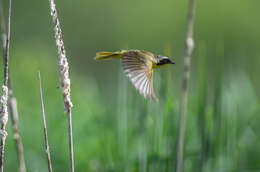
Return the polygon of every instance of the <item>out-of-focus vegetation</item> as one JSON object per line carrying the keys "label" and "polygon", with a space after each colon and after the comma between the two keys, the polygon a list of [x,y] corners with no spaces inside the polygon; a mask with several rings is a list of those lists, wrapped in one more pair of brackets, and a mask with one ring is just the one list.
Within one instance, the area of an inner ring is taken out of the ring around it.
{"label": "out-of-focus vegetation", "polygon": [[[56,0],[64,36],[64,40],[70,64],[72,88],[75,165],[76,171],[173,171],[175,158],[181,79],[182,75],[184,42],[187,8],[187,1],[174,1],[138,0],[126,1],[118,0],[84,1]],[[195,51],[192,58],[192,65],[185,145],[184,171],[219,171],[223,172],[238,171],[260,171],[260,105],[259,98],[260,94],[259,69],[260,63],[259,46],[260,34],[259,11],[260,1],[256,0],[241,1],[235,0],[224,0],[212,1],[202,0],[196,2],[195,31]],[[50,146],[54,171],[68,171],[67,123],[59,88],[56,51],[48,5],[48,1],[13,1],[12,29],[11,33],[10,72],[14,93],[18,100],[19,125],[24,147],[25,159],[28,171],[48,171],[44,151],[43,132],[37,78],[37,70],[41,70]],[[156,94],[159,98],[159,103],[145,101],[124,76],[119,61],[110,61],[99,63],[93,60],[96,51],[105,50],[117,50],[124,48],[143,49],[173,57],[177,65],[162,68],[155,72],[154,85]],[[17,168],[17,162],[10,124],[7,139],[5,170],[14,172]]]}

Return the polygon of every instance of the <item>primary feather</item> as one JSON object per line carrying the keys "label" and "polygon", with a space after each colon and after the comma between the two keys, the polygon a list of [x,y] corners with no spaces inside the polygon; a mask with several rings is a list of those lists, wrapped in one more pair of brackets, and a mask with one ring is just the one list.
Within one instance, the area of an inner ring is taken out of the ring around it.
{"label": "primary feather", "polygon": [[152,63],[146,60],[146,59],[139,56],[138,57],[138,52],[132,53],[134,52],[130,53],[127,53],[123,55],[122,62],[123,70],[125,74],[130,80],[131,82],[135,87],[145,98],[156,99],[156,97],[154,93],[153,84],[153,78]]}

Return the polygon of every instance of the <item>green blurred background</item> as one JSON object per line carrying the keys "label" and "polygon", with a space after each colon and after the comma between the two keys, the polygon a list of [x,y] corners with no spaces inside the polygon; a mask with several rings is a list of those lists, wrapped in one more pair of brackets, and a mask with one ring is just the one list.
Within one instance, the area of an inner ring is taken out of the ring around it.
{"label": "green blurred background", "polygon": [[[57,7],[70,66],[70,73],[72,85],[74,146],[75,156],[75,171],[82,172],[119,171],[152,171],[156,172],[173,171],[175,164],[175,159],[181,83],[182,79],[185,29],[186,25],[187,1],[167,0],[162,1],[154,0],[108,0],[87,1],[55,0]],[[259,73],[260,60],[259,49],[260,43],[259,0],[198,0],[196,5],[195,28],[194,26],[195,47],[192,59],[184,158],[184,171],[225,172],[252,172],[260,171],[260,88]],[[47,171],[47,164],[44,151],[43,131],[37,77],[37,71],[41,70],[51,154],[54,171],[69,171],[67,128],[67,119],[63,109],[63,104],[59,84],[57,65],[57,55],[48,1],[26,0],[28,1],[13,1],[13,11],[11,27],[10,74],[14,92],[18,102],[20,132],[23,142],[27,171],[37,172]],[[176,61],[176,65],[163,68],[155,72],[154,85],[156,94],[159,98],[159,103],[146,101],[137,92],[123,74],[120,61],[97,62],[92,59],[97,51],[114,51],[121,49],[142,49],[169,56]],[[17,160],[11,127],[9,123],[5,162],[5,171],[17,171]],[[7,1],[3,8],[7,12]]]}

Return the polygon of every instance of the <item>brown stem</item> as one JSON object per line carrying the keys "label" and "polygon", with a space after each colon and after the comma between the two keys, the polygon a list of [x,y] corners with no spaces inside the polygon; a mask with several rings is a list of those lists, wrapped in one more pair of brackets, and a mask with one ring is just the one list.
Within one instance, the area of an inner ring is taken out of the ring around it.
{"label": "brown stem", "polygon": [[10,94],[11,89],[9,92],[9,94],[10,98],[8,104],[10,110],[10,114],[12,123],[13,134],[13,138],[15,142],[16,147],[17,155],[19,162],[19,172],[26,172],[25,162],[24,160],[23,151],[23,147],[21,139],[19,133],[18,122],[18,118],[17,103],[16,98],[11,95],[13,94]]}
{"label": "brown stem", "polygon": [[55,3],[54,4],[54,0],[49,0],[50,9],[52,18],[54,25],[54,35],[56,40],[56,44],[58,51],[58,62],[59,72],[60,84],[63,97],[65,111],[67,112],[68,118],[68,132],[69,142],[70,168],[70,172],[74,172],[74,162],[73,143],[72,122],[72,117],[71,113],[72,103],[70,97],[70,84],[69,71],[69,67],[66,55],[64,43],[62,37],[62,33],[60,23],[59,21]]}
{"label": "brown stem", "polygon": [[47,130],[46,119],[44,104],[43,100],[42,87],[41,81],[40,70],[38,73],[39,88],[40,94],[41,107],[42,111],[42,116],[44,129],[44,133],[45,147],[45,151],[48,163],[48,168],[49,172],[52,172],[52,168],[51,159],[49,147],[48,138]]}
{"label": "brown stem", "polygon": [[74,172],[74,163],[73,148],[73,142],[72,127],[72,123],[71,114],[72,116],[71,111],[71,109],[69,109],[68,114],[68,127],[69,141],[70,157],[70,171],[73,172]]}
{"label": "brown stem", "polygon": [[188,11],[187,28],[185,44],[184,67],[183,78],[182,90],[182,94],[180,108],[180,115],[179,119],[178,136],[177,150],[176,161],[176,172],[182,172],[183,170],[183,155],[184,139],[186,120],[187,103],[188,97],[188,83],[190,75],[190,64],[192,51],[194,46],[193,37],[193,33],[194,13],[195,9],[194,8],[194,1],[196,0],[189,0],[189,7]]}
{"label": "brown stem", "polygon": [[[10,111],[10,115],[12,123],[13,134],[13,138],[15,143],[18,160],[19,166],[19,172],[25,172],[26,170],[24,158],[23,153],[23,147],[21,139],[19,133],[18,122],[18,118],[17,103],[16,99],[13,95],[11,86],[10,81],[10,77],[8,78],[9,80],[8,84],[9,88],[9,94],[10,100],[9,98],[8,104]],[[7,40],[5,20],[3,9],[3,4],[2,0],[0,0],[0,15],[1,23],[0,21],[1,27],[2,38],[3,52],[3,56],[5,56],[6,48],[6,38]]]}
{"label": "brown stem", "polygon": [[7,38],[6,33],[5,19],[3,9],[3,4],[2,0],[0,0],[0,13],[1,27],[2,39],[3,51],[3,55],[5,54],[6,44],[6,36]]}
{"label": "brown stem", "polygon": [[9,0],[8,20],[7,36],[6,43],[6,47],[4,55],[4,82],[2,87],[1,106],[0,118],[1,122],[1,138],[0,145],[1,149],[0,154],[0,171],[3,172],[4,153],[5,143],[7,135],[6,129],[6,125],[8,120],[8,112],[7,108],[8,96],[8,75],[9,67],[8,69],[9,55],[10,29],[11,11],[11,0]]}

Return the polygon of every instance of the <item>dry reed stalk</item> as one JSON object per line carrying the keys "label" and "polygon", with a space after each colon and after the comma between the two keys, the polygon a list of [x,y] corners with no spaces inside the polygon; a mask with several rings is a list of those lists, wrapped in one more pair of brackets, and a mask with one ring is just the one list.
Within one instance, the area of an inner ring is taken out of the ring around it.
{"label": "dry reed stalk", "polygon": [[25,163],[23,152],[23,145],[20,137],[18,125],[18,115],[17,106],[17,102],[15,97],[13,97],[12,91],[9,84],[9,99],[8,104],[10,111],[10,115],[12,123],[13,137],[15,143],[17,154],[19,166],[19,172],[26,172],[26,168]]}
{"label": "dry reed stalk", "polygon": [[44,129],[44,133],[45,147],[45,151],[47,159],[48,164],[48,168],[49,172],[50,172],[54,171],[52,169],[51,159],[49,147],[48,138],[47,130],[46,119],[44,104],[43,99],[42,89],[41,78],[40,71],[38,71],[38,80],[39,84],[40,98],[41,103],[42,115]]}
{"label": "dry reed stalk", "polygon": [[[18,116],[17,103],[16,99],[13,94],[12,88],[10,82],[10,75],[9,77],[9,85],[8,83],[9,91],[9,99],[8,104],[10,111],[10,115],[12,123],[13,137],[15,143],[18,160],[19,170],[19,172],[26,172],[26,168],[24,158],[23,151],[23,147],[19,132],[18,123]],[[6,34],[6,30],[3,8],[3,4],[2,0],[0,0],[0,16],[1,22],[0,20],[2,37],[3,51],[3,56],[4,56],[6,49],[6,38],[7,38]]]}
{"label": "dry reed stalk", "polygon": [[8,20],[7,35],[5,47],[6,45],[6,47],[4,55],[4,82],[2,86],[2,93],[0,101],[1,103],[0,116],[1,132],[0,151],[0,171],[3,172],[3,168],[4,156],[5,150],[4,152],[6,138],[7,136],[6,127],[8,120],[8,81],[9,63],[9,51],[10,33],[10,29],[11,11],[11,0],[9,0]]}
{"label": "dry reed stalk", "polygon": [[64,46],[64,42],[63,42],[61,29],[54,0],[49,0],[50,9],[52,18],[54,25],[54,33],[56,41],[56,45],[58,50],[58,55],[59,61],[58,59],[59,75],[61,88],[63,96],[64,106],[65,111],[67,111],[68,117],[68,129],[69,143],[70,163],[70,172],[74,172],[74,164],[73,145],[72,124],[72,118],[71,113],[72,103],[70,97],[70,85],[69,70],[69,66],[67,61],[66,54]]}
{"label": "dry reed stalk", "polygon": [[0,20],[1,20],[0,22],[1,26],[2,40],[3,54],[3,55],[5,54],[6,44],[6,36],[7,38],[6,32],[5,19],[3,9],[3,4],[2,0],[0,0]]}
{"label": "dry reed stalk", "polygon": [[188,83],[190,75],[190,71],[191,55],[194,47],[193,34],[194,13],[195,12],[194,5],[194,1],[196,0],[189,0],[188,14],[187,23],[186,37],[185,44],[184,65],[183,79],[182,88],[182,95],[180,105],[180,114],[179,118],[178,137],[177,150],[176,159],[176,172],[182,172],[183,170],[183,157],[184,137],[185,133],[186,117],[187,106],[188,94]]}

